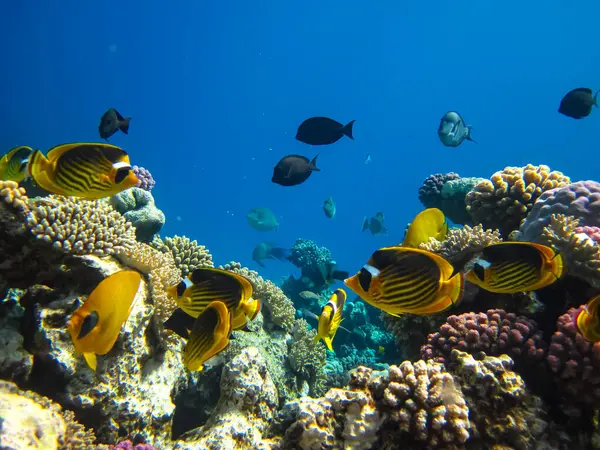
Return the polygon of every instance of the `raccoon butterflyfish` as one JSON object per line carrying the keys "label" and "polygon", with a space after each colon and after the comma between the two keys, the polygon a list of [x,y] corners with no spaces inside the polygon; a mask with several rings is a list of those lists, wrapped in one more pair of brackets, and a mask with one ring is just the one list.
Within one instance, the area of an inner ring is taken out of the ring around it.
{"label": "raccoon butterflyfish", "polygon": [[587,303],[576,316],[576,325],[578,330],[584,338],[586,340],[590,342],[600,342],[600,318],[599,316],[600,296],[596,296]]}
{"label": "raccoon butterflyfish", "polygon": [[343,309],[346,299],[346,292],[342,289],[337,289],[330,298],[328,302],[324,305],[318,323],[317,334],[314,339],[315,343],[322,339],[330,351],[333,351],[332,342],[339,327],[342,321],[342,315]]}
{"label": "raccoon butterflyfish", "polygon": [[431,252],[414,248],[398,246],[383,248],[374,252],[366,265],[355,275],[345,280],[345,284],[366,302],[392,315],[410,314],[423,315],[436,314],[462,301],[464,282],[463,274],[455,272],[453,266],[441,256]]}
{"label": "raccoon butterflyfish", "polygon": [[135,187],[139,180],[133,172],[128,155],[123,149],[109,144],[99,143],[72,143],[58,146],[51,149],[45,157],[38,149],[31,155],[28,169],[34,181],[43,189],[53,194],[79,197],[87,199],[98,199],[111,196],[131,187]]}
{"label": "raccoon butterflyfish", "polygon": [[202,365],[211,358],[219,353],[227,347],[229,343],[229,337],[232,330],[231,325],[231,313],[226,304],[220,301],[213,301],[207,305],[201,314],[197,317],[189,334],[189,338],[185,347],[183,357],[185,366],[191,371],[200,371],[203,369]]}
{"label": "raccoon butterflyfish", "polygon": [[441,242],[445,240],[448,232],[448,224],[445,216],[442,211],[436,208],[428,208],[418,214],[411,223],[407,231],[402,246],[417,247],[421,244],[429,242],[432,237]]}
{"label": "raccoon butterflyfish", "polygon": [[543,245],[529,242],[502,242],[484,248],[480,258],[475,261],[472,269],[467,272],[466,279],[471,282],[490,292],[512,294],[520,292],[528,292],[538,290],[553,283],[563,275],[564,271],[563,257],[551,248]]}
{"label": "raccoon butterflyfish", "polygon": [[82,353],[89,367],[95,371],[97,366],[96,355],[104,355],[111,350],[118,336],[123,325],[127,320],[133,306],[136,295],[141,284],[142,278],[138,272],[130,270],[122,270],[107,277],[92,291],[81,307],[74,311],[67,326],[73,340],[76,352]]}
{"label": "raccoon butterflyfish", "polygon": [[193,317],[198,317],[211,302],[218,300],[224,303],[232,311],[233,321],[233,329],[238,329],[244,327],[247,319],[253,320],[260,309],[260,301],[252,298],[252,285],[245,277],[226,270],[210,268],[199,268],[190,273],[187,279],[182,280],[178,285],[167,288],[167,294],[172,297],[183,311]]}
{"label": "raccoon butterflyfish", "polygon": [[27,173],[26,169],[31,155],[34,152],[32,148],[25,146],[20,146],[11,150],[0,158],[0,180],[20,182],[26,177]]}

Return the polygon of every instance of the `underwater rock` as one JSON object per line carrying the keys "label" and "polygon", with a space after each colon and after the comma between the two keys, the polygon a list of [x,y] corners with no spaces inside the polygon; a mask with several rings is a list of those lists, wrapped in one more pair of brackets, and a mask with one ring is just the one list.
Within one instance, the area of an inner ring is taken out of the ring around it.
{"label": "underwater rock", "polygon": [[85,430],[81,425],[74,421],[73,414],[69,411],[63,411],[61,407],[48,399],[31,392],[22,391],[13,383],[0,381],[0,442],[2,450],[45,450],[99,448],[103,447],[92,446],[95,439],[93,433]]}
{"label": "underwater rock", "polygon": [[[60,298],[44,306],[37,304],[31,298],[30,321],[34,325],[32,349],[35,359],[35,373],[31,381],[36,390],[45,393],[76,412],[86,426],[94,428],[100,442],[115,443],[118,437],[139,435],[155,445],[170,441],[171,421],[175,407],[171,397],[173,388],[185,383],[186,373],[182,363],[181,344],[175,341],[165,350],[149,326],[153,308],[148,303],[148,286],[145,280],[137,295],[131,313],[111,351],[99,359],[97,376],[87,365],[83,357],[75,354],[71,338],[66,328],[70,313],[76,309],[78,303],[75,292],[63,293]],[[83,258],[95,260],[95,264],[87,264],[105,277],[122,268],[113,260],[88,256]]]}
{"label": "underwater rock", "polygon": [[136,230],[136,236],[138,241],[145,242],[151,242],[154,235],[158,233],[165,223],[166,219],[164,213],[156,207],[154,199],[151,193],[141,188],[133,187],[117,194],[110,198],[111,205],[135,226]]}
{"label": "underwater rock", "polygon": [[265,449],[271,447],[263,439],[263,434],[273,419],[278,403],[278,397],[277,390],[267,369],[267,364],[258,349],[254,347],[248,347],[226,364],[222,372],[220,389],[221,395],[215,412],[204,427],[197,429],[185,434],[186,444],[176,448],[218,450],[223,449],[260,448]]}

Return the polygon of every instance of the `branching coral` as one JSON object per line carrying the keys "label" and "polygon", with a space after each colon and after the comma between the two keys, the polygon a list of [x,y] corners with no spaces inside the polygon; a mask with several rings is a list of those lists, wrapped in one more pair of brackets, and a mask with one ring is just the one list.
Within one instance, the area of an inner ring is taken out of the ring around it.
{"label": "branching coral", "polygon": [[473,218],[474,223],[481,224],[486,228],[499,229],[503,236],[507,236],[511,232],[517,229],[522,221],[532,209],[535,202],[546,191],[559,187],[565,186],[570,183],[570,179],[558,171],[550,171],[549,167],[544,165],[536,166],[529,164],[524,167],[507,167],[502,171],[496,172],[490,179],[480,183],[466,196],[467,209]]}
{"label": "branching coral", "polygon": [[161,239],[156,235],[151,245],[163,252],[168,252],[172,253],[175,263],[182,273],[182,276],[185,277],[194,270],[198,268],[214,267],[211,255],[206,247],[198,244],[196,240],[191,240],[185,236],[180,236],[168,237]]}
{"label": "branching coral", "polygon": [[441,326],[439,331],[428,336],[427,344],[421,348],[421,359],[433,359],[440,362],[445,362],[454,348],[474,354],[484,352],[492,357],[507,354],[516,359],[524,359],[528,361],[542,361],[545,355],[546,345],[536,323],[530,319],[500,310],[490,310],[479,313],[467,313],[449,316],[446,323]]}
{"label": "branching coral", "polygon": [[253,285],[254,297],[260,299],[262,306],[266,309],[262,309],[263,314],[267,316],[269,322],[285,330],[291,330],[294,323],[295,309],[291,300],[286,297],[282,290],[270,281],[266,280],[259,276],[257,272],[242,267],[240,263],[235,262],[231,262],[219,268],[232,271],[241,275],[250,280]]}
{"label": "branching coral", "polygon": [[26,223],[33,235],[57,249],[77,255],[93,254],[100,256],[110,255],[131,249],[136,242],[134,226],[108,204],[101,200],[90,201],[72,197],[50,196],[31,202],[31,209],[27,216]]}
{"label": "branching coral", "polygon": [[482,251],[486,246],[498,243],[502,241],[500,234],[497,230],[484,230],[481,224],[471,227],[467,225],[461,228],[456,228],[449,230],[446,240],[441,242],[433,238],[427,243],[421,244],[420,248],[434,252],[439,254],[452,263],[456,263],[462,260],[465,255],[474,254]]}
{"label": "branching coral", "polygon": [[326,361],[326,351],[324,346],[313,340],[317,332],[313,329],[309,330],[308,323],[303,319],[297,319],[292,330],[293,339],[289,343],[289,352],[288,356],[292,370],[298,375],[300,379],[308,383],[312,395],[319,395],[324,385],[324,369]]}
{"label": "branching coral", "polygon": [[547,245],[552,247],[561,253],[566,262],[566,266],[569,274],[582,279],[597,287],[600,287],[600,246],[591,238],[586,234],[577,232],[579,220],[571,216],[566,216],[562,214],[552,214],[548,225],[544,227],[541,232],[534,241],[540,243]]}
{"label": "branching coral", "polygon": [[10,181],[0,181],[0,199],[5,203],[18,211],[24,213],[29,210],[28,201],[29,201],[24,188],[20,187],[16,182]]}
{"label": "branching coral", "polygon": [[61,406],[42,396],[30,391],[21,391],[15,384],[0,380],[0,439],[3,448],[48,450],[52,449],[67,450],[73,449],[94,448],[95,435],[90,431],[85,430],[83,426],[76,422],[72,411],[63,411]]}

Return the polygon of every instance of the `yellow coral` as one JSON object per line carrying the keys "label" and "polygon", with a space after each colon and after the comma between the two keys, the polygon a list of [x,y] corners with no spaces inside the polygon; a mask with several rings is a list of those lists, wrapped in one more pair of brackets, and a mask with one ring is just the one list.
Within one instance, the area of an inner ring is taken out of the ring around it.
{"label": "yellow coral", "polygon": [[282,290],[270,281],[266,280],[259,276],[257,272],[242,267],[240,263],[236,262],[231,262],[224,266],[220,266],[221,269],[232,271],[247,278],[253,284],[253,296],[261,301],[261,304],[265,307],[270,317],[270,321],[276,325],[286,330],[290,330],[294,323],[295,309],[291,300],[286,297]]}
{"label": "yellow coral", "polygon": [[29,210],[28,203],[28,198],[25,189],[19,186],[17,182],[11,181],[0,181],[0,196],[5,203],[11,206],[19,211],[24,213]]}
{"label": "yellow coral", "polygon": [[27,215],[26,224],[33,235],[59,249],[78,255],[92,254],[102,256],[114,254],[132,247],[135,242],[135,230],[132,224],[105,202],[98,200],[93,201],[70,197],[56,196],[50,196],[30,202],[30,209]]}
{"label": "yellow coral", "polygon": [[181,271],[183,277],[187,276],[189,273],[198,268],[214,267],[211,255],[205,246],[201,245],[195,240],[191,240],[185,236],[180,236],[168,237],[161,239],[156,235],[151,243],[154,247],[163,252],[168,252],[172,253],[175,263]]}
{"label": "yellow coral", "polygon": [[467,209],[476,224],[481,224],[486,228],[498,228],[504,237],[512,231],[518,228],[522,219],[524,219],[537,199],[545,191],[570,184],[570,179],[558,171],[550,171],[549,167],[544,165],[536,166],[529,164],[524,167],[507,167],[502,171],[497,172],[488,180],[481,182],[471,191],[467,195],[465,199]]}

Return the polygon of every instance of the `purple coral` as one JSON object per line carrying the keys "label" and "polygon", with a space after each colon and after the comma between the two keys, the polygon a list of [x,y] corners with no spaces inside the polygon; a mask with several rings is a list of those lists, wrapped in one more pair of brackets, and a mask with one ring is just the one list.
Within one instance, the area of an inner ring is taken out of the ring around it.
{"label": "purple coral", "polygon": [[118,443],[114,446],[110,446],[109,449],[112,450],[155,450],[155,447],[152,446],[147,444],[138,444],[134,446],[132,442],[128,440],[124,441],[122,441]]}
{"label": "purple coral", "polygon": [[547,359],[552,370],[557,376],[557,380],[566,397],[576,401],[596,404],[600,399],[600,343],[591,343],[586,341],[576,328],[576,317],[583,307],[578,308],[572,308],[566,313],[559,317],[557,324],[557,330],[552,337]]}
{"label": "purple coral", "polygon": [[132,169],[134,173],[138,178],[138,182],[137,187],[138,187],[147,191],[151,191],[155,185],[155,181],[150,172],[145,168],[134,165]]}
{"label": "purple coral", "polygon": [[441,326],[438,332],[430,334],[426,345],[421,348],[421,358],[425,360],[433,359],[439,362],[445,362],[454,348],[472,354],[483,352],[490,356],[498,356],[502,354],[507,354],[516,360],[526,357],[535,360],[542,360],[545,354],[546,345],[542,338],[542,333],[538,328],[537,323],[523,316],[517,316],[513,313],[508,313],[500,309],[491,309],[486,312],[474,313],[467,313],[449,316],[446,323]]}
{"label": "purple coral", "polygon": [[545,226],[549,225],[552,214],[563,214],[569,216],[573,216],[580,221],[579,226],[600,226],[600,183],[593,181],[580,181],[566,186],[549,190],[543,193],[536,201],[530,213],[522,223],[520,229],[521,235],[519,240],[535,240],[539,235]]}
{"label": "purple coral", "polygon": [[441,193],[443,185],[448,181],[458,179],[461,177],[453,171],[449,173],[443,174],[439,173],[431,175],[426,178],[419,189],[419,199],[426,208],[431,208],[433,207],[440,208],[442,200]]}

